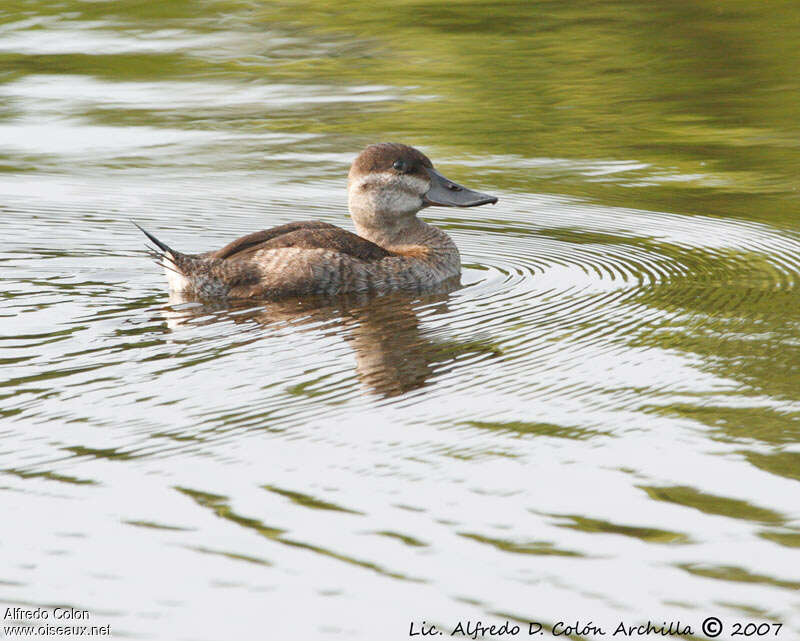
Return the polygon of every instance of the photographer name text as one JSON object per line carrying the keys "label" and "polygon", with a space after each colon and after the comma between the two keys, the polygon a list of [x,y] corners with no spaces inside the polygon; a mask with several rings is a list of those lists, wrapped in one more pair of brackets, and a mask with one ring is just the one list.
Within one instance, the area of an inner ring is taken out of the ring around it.
{"label": "photographer name text", "polygon": [[632,624],[623,620],[617,621],[610,626],[597,624],[592,621],[558,621],[554,625],[531,621],[524,624],[513,623],[507,620],[500,624],[486,624],[481,621],[465,620],[443,629],[426,621],[410,623],[409,637],[432,637],[439,636],[460,637],[472,639],[493,639],[505,637],[549,635],[553,637],[566,637],[585,636],[636,639],[647,637],[676,637],[697,638],[697,633],[711,639],[718,638],[724,631],[731,637],[778,637],[782,627],[781,623],[770,622],[734,621],[727,623],[716,617],[706,617],[699,626],[678,620],[654,622],[649,620],[641,623]]}

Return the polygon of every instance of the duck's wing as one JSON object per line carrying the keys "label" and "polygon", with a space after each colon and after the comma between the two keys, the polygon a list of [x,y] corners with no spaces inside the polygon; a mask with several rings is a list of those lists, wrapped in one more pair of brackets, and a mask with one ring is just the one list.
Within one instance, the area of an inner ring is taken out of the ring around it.
{"label": "duck's wing", "polygon": [[232,242],[216,252],[210,253],[206,257],[230,261],[237,261],[249,258],[254,253],[259,251],[291,247],[305,249],[326,249],[349,255],[362,260],[379,260],[393,254],[378,245],[344,229],[331,224],[318,221],[290,223],[244,236]]}

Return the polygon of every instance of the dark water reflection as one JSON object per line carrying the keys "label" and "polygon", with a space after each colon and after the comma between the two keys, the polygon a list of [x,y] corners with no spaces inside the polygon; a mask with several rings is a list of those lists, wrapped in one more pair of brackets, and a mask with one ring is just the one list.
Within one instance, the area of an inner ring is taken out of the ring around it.
{"label": "dark water reflection", "polygon": [[[450,629],[459,619],[591,620],[604,626],[679,619],[698,628],[702,619],[784,622],[783,639],[799,633],[800,327],[800,200],[797,192],[799,8],[792,3],[716,2],[339,2],[139,1],[43,3],[0,3],[0,483],[0,604],[84,607],[116,634],[163,639],[227,639],[259,635],[298,638],[406,638],[411,619]],[[132,218],[184,251],[204,251],[257,229],[310,217],[348,227],[343,177],[362,145],[387,138],[420,145],[446,174],[502,197],[491,210],[426,209],[426,219],[448,230],[463,253],[463,286],[425,295],[223,306],[168,299],[161,274],[147,262]]]}
{"label": "dark water reflection", "polygon": [[[179,293],[170,294],[171,307],[164,311],[168,327],[174,331],[200,323],[231,322],[235,324],[258,325],[266,332],[274,326],[291,325],[292,332],[316,331],[324,327],[325,332],[340,337],[351,346],[356,360],[355,370],[364,388],[386,399],[420,388],[433,381],[438,367],[459,357],[475,354],[495,354],[491,346],[478,341],[427,339],[414,307],[425,307],[429,319],[450,313],[447,294],[460,288],[460,282],[456,279],[420,296],[403,293],[395,293],[383,296],[352,295],[333,298],[314,297],[257,303],[238,302],[216,303],[195,301]],[[331,390],[317,390],[304,384],[288,388],[292,394],[326,395]]]}

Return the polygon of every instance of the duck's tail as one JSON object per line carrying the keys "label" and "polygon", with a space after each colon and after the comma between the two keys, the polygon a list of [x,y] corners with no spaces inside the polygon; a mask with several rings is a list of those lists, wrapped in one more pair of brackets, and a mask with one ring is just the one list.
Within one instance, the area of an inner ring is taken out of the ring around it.
{"label": "duck's tail", "polygon": [[183,254],[174,250],[141,227],[135,221],[131,221],[156,247],[146,246],[148,255],[159,265],[184,277],[180,264]]}

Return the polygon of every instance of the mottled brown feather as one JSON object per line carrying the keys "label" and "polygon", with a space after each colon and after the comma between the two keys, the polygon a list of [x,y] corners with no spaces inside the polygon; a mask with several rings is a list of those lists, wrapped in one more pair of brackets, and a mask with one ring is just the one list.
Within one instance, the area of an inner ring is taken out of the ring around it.
{"label": "mottled brown feather", "polygon": [[294,222],[278,226],[246,235],[235,240],[215,252],[209,252],[206,256],[210,258],[226,259],[236,254],[251,248],[256,245],[272,240],[284,234],[303,229],[336,228],[331,224],[318,221],[307,221],[305,222]]}
{"label": "mottled brown feather", "polygon": [[331,224],[318,221],[291,223],[247,235],[232,242],[208,257],[227,261],[244,259],[259,251],[290,247],[306,249],[327,249],[348,255],[366,261],[379,260],[393,254],[379,246],[351,232]]}

